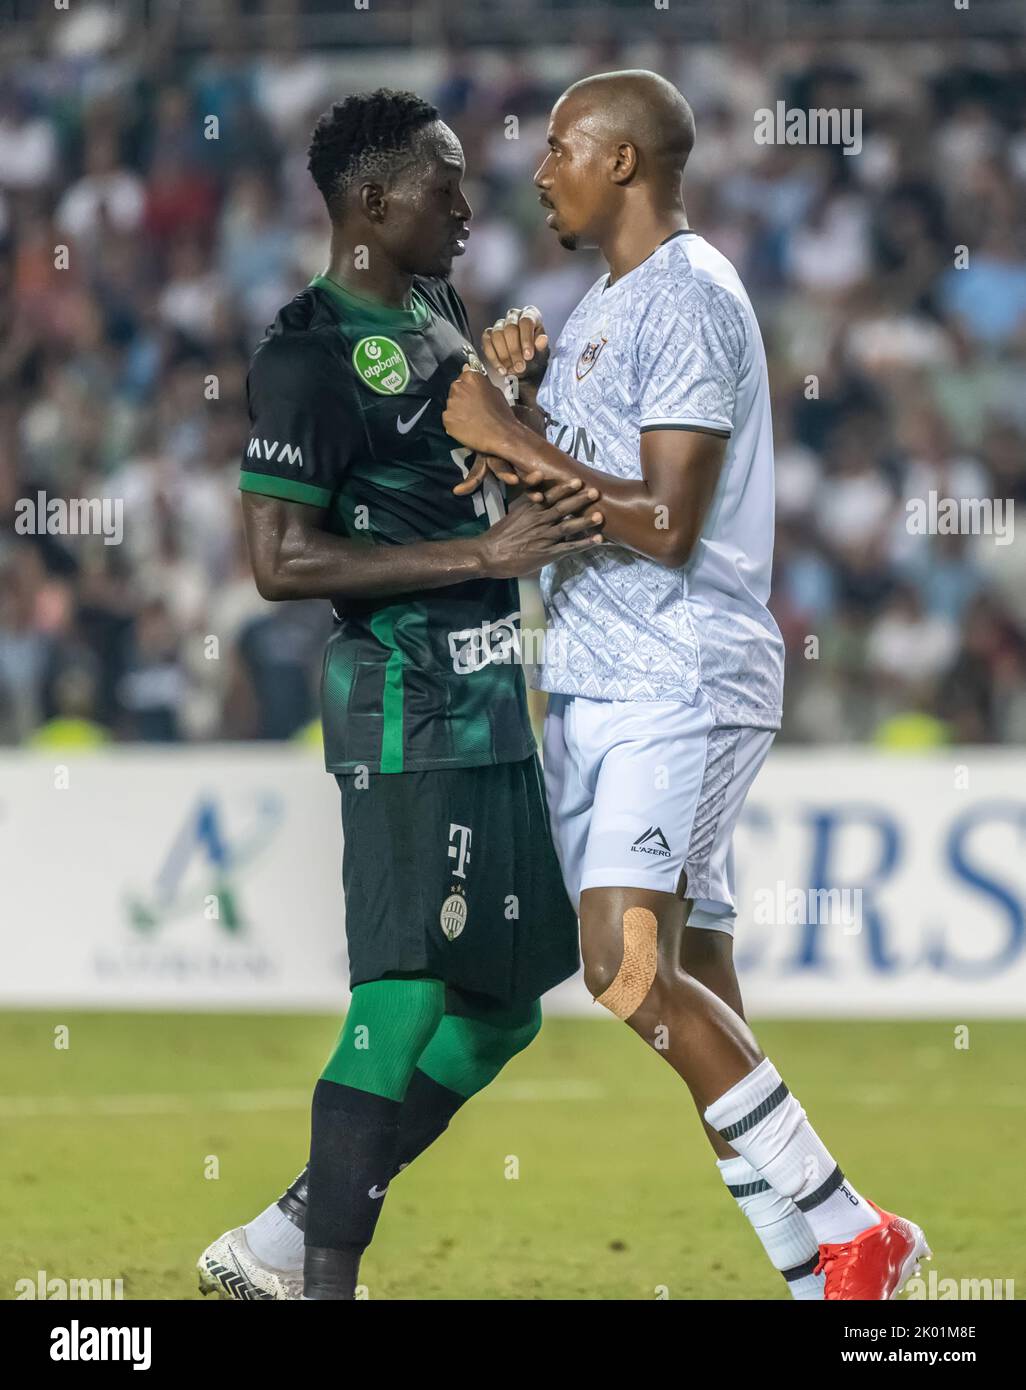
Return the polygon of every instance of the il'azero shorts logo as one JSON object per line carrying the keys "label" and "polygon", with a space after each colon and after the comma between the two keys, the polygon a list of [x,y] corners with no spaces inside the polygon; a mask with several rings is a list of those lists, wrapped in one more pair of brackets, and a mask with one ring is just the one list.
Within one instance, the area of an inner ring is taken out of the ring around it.
{"label": "il'azero shorts logo", "polygon": [[360,340],[353,349],[352,360],[354,368],[363,383],[379,394],[394,396],[404,391],[410,380],[409,366],[402,348],[391,338],[380,335],[371,335]]}
{"label": "il'azero shorts logo", "polygon": [[651,855],[662,858],[670,858],[670,849],[660,827],[650,827],[631,845],[631,852]]}

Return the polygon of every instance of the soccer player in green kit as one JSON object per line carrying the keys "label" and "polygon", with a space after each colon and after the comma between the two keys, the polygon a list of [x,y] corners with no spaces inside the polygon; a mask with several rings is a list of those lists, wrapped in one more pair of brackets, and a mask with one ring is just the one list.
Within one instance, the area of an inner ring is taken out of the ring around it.
{"label": "soccer player in green kit", "polygon": [[381,91],[337,103],[315,126],[308,165],[330,211],[332,236],[329,268],[281,311],[253,358],[248,384],[252,430],[240,475],[246,531],[257,587],[268,599],[328,598],[337,622],[324,659],[322,694],[326,763],[341,787],[344,889],[353,999],[343,1029],[314,1091],[309,1168],[279,1201],[247,1226],[222,1236],[199,1259],[201,1289],[253,1300],[298,1297],[304,1224],[303,1297],[351,1300],[389,1180],[443,1132],[454,1113],[538,1033],[541,994],[578,969],[577,926],[554,852],[518,653],[518,577],[599,541],[598,492],[577,484],[506,510],[501,482],[478,492],[462,487],[474,455],[447,435],[440,421],[451,384],[467,365],[480,370],[462,303],[446,278],[468,235],[462,149],[434,108],[411,93]]}

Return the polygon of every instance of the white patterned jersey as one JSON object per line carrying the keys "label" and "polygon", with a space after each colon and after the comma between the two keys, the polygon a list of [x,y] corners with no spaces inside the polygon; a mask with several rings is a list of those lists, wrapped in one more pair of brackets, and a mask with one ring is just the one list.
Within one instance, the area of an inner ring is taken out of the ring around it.
{"label": "white patterned jersey", "polygon": [[566,323],[553,352],[539,394],[550,442],[594,469],[627,479],[641,479],[640,433],[658,429],[702,429],[729,438],[721,476],[700,537],[686,566],[669,569],[625,547],[609,542],[546,567],[540,580],[549,626],[539,686],[546,691],[617,700],[693,702],[704,691],[719,724],[777,728],[781,713],[784,644],[768,608],[774,523],[773,448],[765,352],[752,306],[733,266],[698,234],[681,231],[662,243],[651,256],[608,288],[605,276],[590,289]]}

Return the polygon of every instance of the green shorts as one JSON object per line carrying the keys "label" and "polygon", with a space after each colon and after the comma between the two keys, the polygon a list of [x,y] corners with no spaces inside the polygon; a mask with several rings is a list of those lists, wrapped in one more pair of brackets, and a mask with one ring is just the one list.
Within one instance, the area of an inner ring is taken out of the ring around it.
{"label": "green shorts", "polygon": [[527,1002],[575,973],[579,965],[577,919],[566,893],[552,842],[540,766],[536,754],[525,760],[478,767],[389,774],[336,775],[341,791],[343,835],[343,877],[351,986],[398,974],[428,975],[457,988],[506,1005]]}

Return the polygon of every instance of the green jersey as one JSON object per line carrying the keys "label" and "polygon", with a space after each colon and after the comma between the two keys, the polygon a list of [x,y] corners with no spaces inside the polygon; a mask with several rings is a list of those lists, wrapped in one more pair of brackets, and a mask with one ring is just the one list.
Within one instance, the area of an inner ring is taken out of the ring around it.
{"label": "green jersey", "polygon": [[[415,278],[410,309],[397,311],[359,298],[319,276],[281,311],[253,356],[247,386],[252,432],[242,465],[240,488],[321,509],[324,529],[356,542],[385,546],[472,536],[485,530],[505,513],[503,487],[492,477],[472,496],[454,497],[452,489],[467,473],[474,455],[447,435],[440,420],[451,384],[467,363],[477,366],[462,301],[445,280]],[[519,602],[516,581],[482,579],[375,600],[335,600],[335,629],[326,649],[322,681],[322,710],[328,771],[393,773],[485,765],[523,759],[535,751],[519,654]]]}

